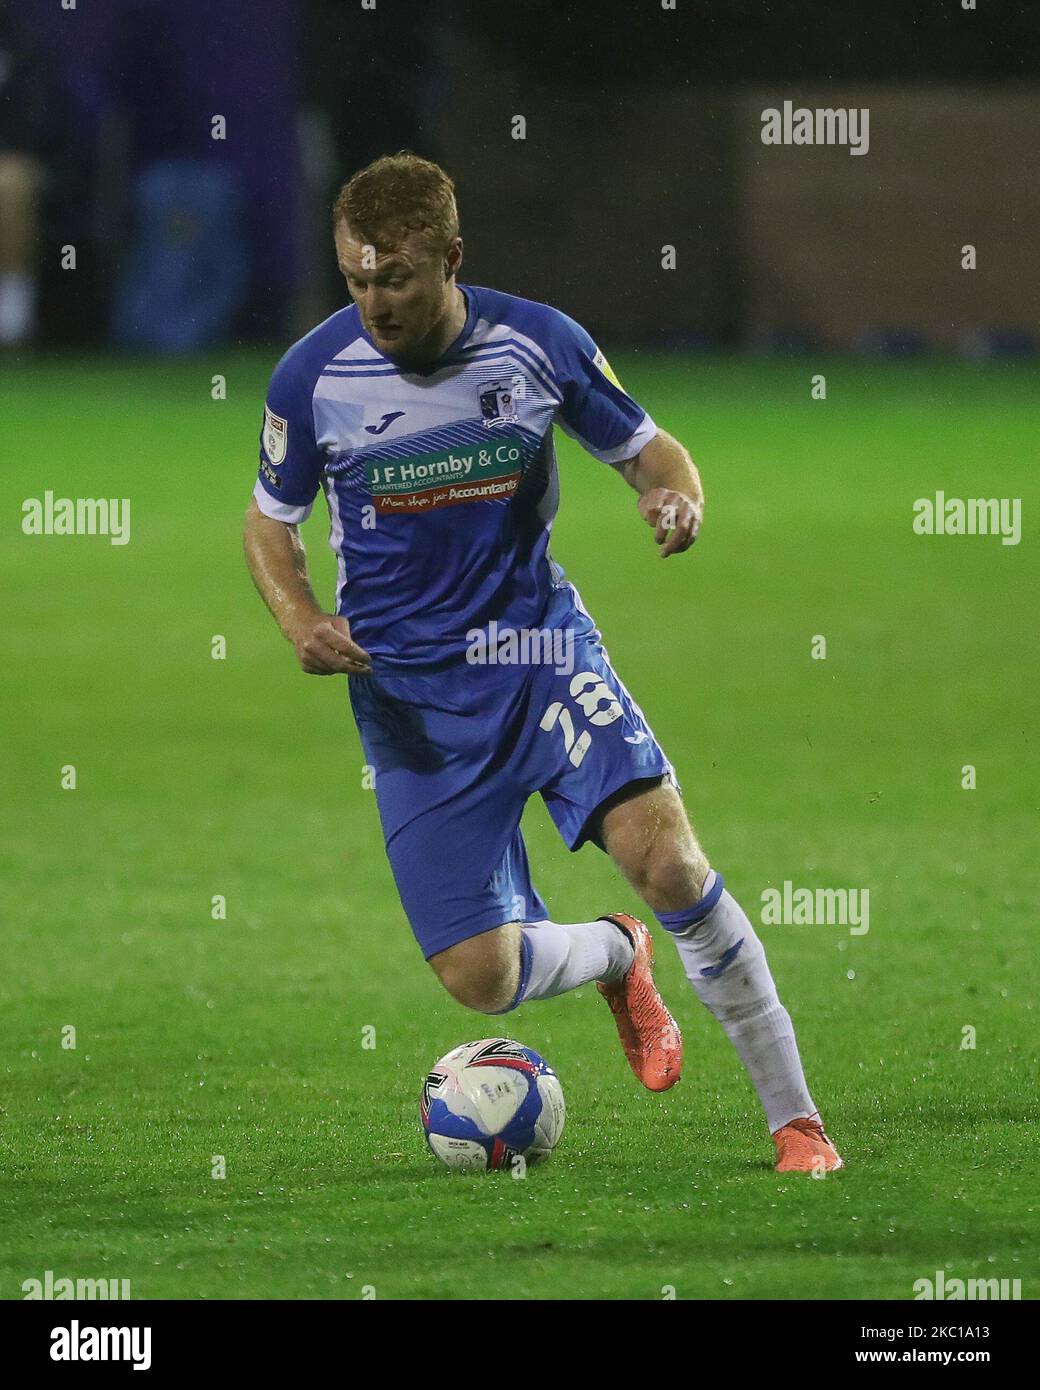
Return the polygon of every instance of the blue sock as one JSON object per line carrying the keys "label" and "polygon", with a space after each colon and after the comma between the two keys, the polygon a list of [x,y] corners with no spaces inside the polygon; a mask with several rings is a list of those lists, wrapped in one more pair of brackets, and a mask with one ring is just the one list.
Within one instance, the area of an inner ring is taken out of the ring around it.
{"label": "blue sock", "polygon": [[522,932],[520,943],[521,956],[520,961],[520,971],[518,984],[513,1000],[503,1009],[492,1012],[498,1015],[508,1013],[516,1009],[523,1000],[530,978],[533,956],[531,944],[526,934]]}
{"label": "blue sock", "polygon": [[724,883],[722,875],[712,870],[709,873],[707,882],[712,879],[711,886],[707,887],[700,900],[691,907],[664,913],[654,912],[658,922],[668,931],[674,933],[683,933],[700,923],[716,906],[723,893]]}

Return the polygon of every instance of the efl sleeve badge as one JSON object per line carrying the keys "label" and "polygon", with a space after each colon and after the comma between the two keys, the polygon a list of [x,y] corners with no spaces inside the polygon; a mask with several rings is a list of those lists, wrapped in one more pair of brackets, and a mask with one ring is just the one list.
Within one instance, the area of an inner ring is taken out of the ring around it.
{"label": "efl sleeve badge", "polygon": [[265,406],[265,418],[263,436],[263,445],[269,464],[275,468],[285,460],[287,447],[287,421],[273,413],[269,408]]}

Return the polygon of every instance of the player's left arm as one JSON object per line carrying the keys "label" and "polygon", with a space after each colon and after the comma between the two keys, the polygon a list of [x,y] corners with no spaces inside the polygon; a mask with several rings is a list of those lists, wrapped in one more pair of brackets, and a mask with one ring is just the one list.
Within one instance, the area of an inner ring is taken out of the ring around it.
{"label": "player's left arm", "polygon": [[658,428],[646,411],[626,392],[604,356],[587,332],[571,318],[552,310],[549,344],[561,395],[556,421],[592,455],[613,468],[639,493],[638,510],[654,531],[662,557],[686,551],[696,539],[703,517],[704,499],[700,476],[686,448],[672,436]]}
{"label": "player's left arm", "polygon": [[700,475],[685,446],[671,435],[658,428],[656,434],[647,442],[636,456],[623,462],[619,469],[630,486],[640,494],[637,506],[645,521],[653,528],[661,557],[686,551],[695,541],[703,520],[704,496]]}

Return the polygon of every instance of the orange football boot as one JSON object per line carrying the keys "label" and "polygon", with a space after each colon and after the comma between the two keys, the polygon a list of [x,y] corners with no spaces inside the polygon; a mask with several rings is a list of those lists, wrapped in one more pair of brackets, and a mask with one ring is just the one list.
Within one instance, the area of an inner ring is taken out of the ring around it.
{"label": "orange football boot", "polygon": [[791,1172],[813,1173],[834,1171],[844,1167],[843,1161],[833,1144],[823,1130],[819,1116],[809,1118],[796,1118],[772,1134],[778,1159],[774,1170],[782,1173]]}
{"label": "orange football boot", "polygon": [[651,933],[643,922],[627,914],[607,914],[600,919],[612,922],[630,937],[635,951],[633,963],[624,977],[617,981],[597,982],[597,988],[606,1000],[614,1016],[620,1040],[632,1070],[639,1081],[651,1091],[662,1092],[679,1082],[683,1055],[682,1035],[653,981],[653,945]]}

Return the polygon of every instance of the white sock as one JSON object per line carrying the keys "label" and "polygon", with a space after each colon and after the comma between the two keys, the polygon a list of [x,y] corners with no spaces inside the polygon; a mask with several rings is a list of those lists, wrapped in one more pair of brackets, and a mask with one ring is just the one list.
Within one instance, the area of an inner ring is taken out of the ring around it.
{"label": "white sock", "polygon": [[527,979],[516,1002],[554,997],[591,981],[619,979],[630,967],[634,957],[634,949],[626,933],[610,921],[599,920],[585,923],[562,924],[546,921],[522,926]]}
{"label": "white sock", "polygon": [[24,273],[11,271],[0,274],[0,343],[9,346],[17,345],[30,335],[34,319],[36,286],[34,277]]}
{"label": "white sock", "polygon": [[[725,889],[716,905],[699,924],[682,933],[672,933],[685,971],[698,997],[720,1023],[741,1058],[762,1103],[771,1134],[794,1118],[814,1116],[817,1110],[808,1091],[790,1016],[782,1005],[766,961],[764,949],[744,911]],[[705,895],[714,883],[713,871],[704,884]]]}

